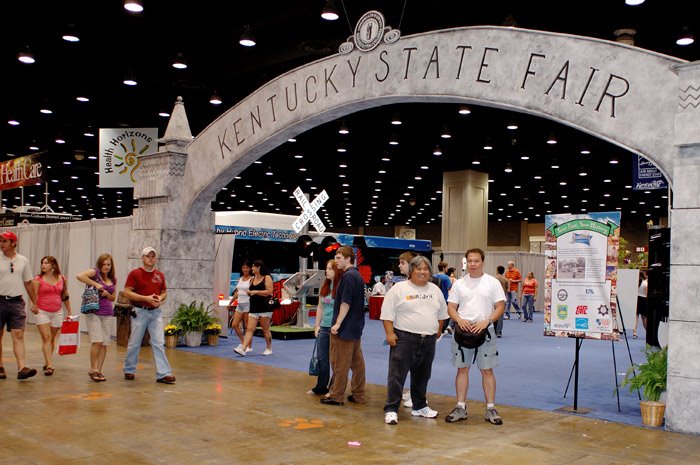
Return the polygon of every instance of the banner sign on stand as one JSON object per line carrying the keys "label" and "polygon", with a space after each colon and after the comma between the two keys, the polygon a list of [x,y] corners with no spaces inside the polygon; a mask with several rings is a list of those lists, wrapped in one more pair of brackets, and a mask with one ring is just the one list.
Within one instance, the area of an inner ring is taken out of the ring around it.
{"label": "banner sign on stand", "polygon": [[666,189],[668,188],[668,184],[665,178],[658,168],[650,161],[638,155],[637,154],[635,162],[633,160],[633,190],[643,190]]}
{"label": "banner sign on stand", "polygon": [[141,156],[157,152],[157,128],[102,128],[99,133],[99,188],[133,188],[136,182],[135,174],[139,168]]}
{"label": "banner sign on stand", "polygon": [[552,336],[610,340],[619,341],[619,329],[617,323],[616,286],[620,228],[620,212],[603,212],[601,213],[546,215],[545,220],[546,237],[545,248],[545,321],[544,336]]}
{"label": "banner sign on stand", "polygon": [[44,168],[40,160],[40,153],[27,156],[15,158],[5,162],[0,163],[0,191],[29,185],[35,185],[43,182]]}

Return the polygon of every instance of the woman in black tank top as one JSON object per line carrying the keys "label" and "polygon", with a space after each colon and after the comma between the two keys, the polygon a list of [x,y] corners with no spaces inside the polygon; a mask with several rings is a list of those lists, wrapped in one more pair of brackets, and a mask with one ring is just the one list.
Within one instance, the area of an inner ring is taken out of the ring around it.
{"label": "woman in black tank top", "polygon": [[266,349],[262,355],[272,355],[270,326],[272,311],[268,303],[273,293],[273,282],[264,264],[261,260],[255,260],[252,266],[253,275],[248,292],[250,296],[250,311],[248,315],[245,338],[241,345],[242,349],[237,348],[233,350],[239,355],[246,356],[245,348],[249,346],[258,322],[260,322],[266,343]]}

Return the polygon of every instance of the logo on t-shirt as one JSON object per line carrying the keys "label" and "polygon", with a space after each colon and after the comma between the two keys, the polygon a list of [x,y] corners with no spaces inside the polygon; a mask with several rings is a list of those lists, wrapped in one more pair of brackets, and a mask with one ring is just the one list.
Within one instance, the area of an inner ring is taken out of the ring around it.
{"label": "logo on t-shirt", "polygon": [[427,293],[423,293],[421,294],[407,295],[404,299],[408,301],[420,299],[421,300],[429,299],[433,299],[435,297],[431,294]]}
{"label": "logo on t-shirt", "polygon": [[154,273],[152,278],[152,282],[155,283],[162,283],[163,281],[159,273]]}

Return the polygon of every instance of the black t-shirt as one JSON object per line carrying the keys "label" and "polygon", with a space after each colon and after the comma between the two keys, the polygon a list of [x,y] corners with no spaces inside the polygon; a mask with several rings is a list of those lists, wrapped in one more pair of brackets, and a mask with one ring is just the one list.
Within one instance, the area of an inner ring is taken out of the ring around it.
{"label": "black t-shirt", "polygon": [[334,304],[333,320],[333,326],[336,323],[340,308],[341,303],[345,303],[349,305],[349,310],[338,331],[338,336],[343,339],[352,340],[356,340],[361,338],[365,322],[364,311],[364,292],[365,286],[364,281],[359,272],[354,266],[344,271],[339,283]]}

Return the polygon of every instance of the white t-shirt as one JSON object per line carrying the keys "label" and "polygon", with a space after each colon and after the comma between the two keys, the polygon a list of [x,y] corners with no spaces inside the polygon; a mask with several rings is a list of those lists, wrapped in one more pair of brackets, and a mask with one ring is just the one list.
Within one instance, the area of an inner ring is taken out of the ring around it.
{"label": "white t-shirt", "polygon": [[474,322],[482,321],[488,319],[492,312],[496,303],[501,301],[505,301],[505,295],[501,283],[493,276],[484,273],[480,278],[471,278],[469,274],[457,280],[453,285],[449,293],[448,302],[458,303],[458,313],[461,318]]}
{"label": "white t-shirt", "polygon": [[414,285],[409,279],[402,282],[394,284],[385,296],[382,306],[380,319],[393,321],[394,328],[416,334],[429,335],[436,334],[439,328],[439,320],[444,320],[448,318],[447,307],[441,290],[431,282],[423,286]]}
{"label": "white t-shirt", "polygon": [[384,284],[380,282],[378,282],[373,286],[372,291],[372,295],[382,295],[386,294],[386,289]]}
{"label": "white t-shirt", "polygon": [[253,278],[249,276],[249,280],[245,280],[239,279],[236,287],[238,294],[237,300],[239,305],[241,304],[245,304],[250,302],[250,297],[248,294],[249,288]]}
{"label": "white t-shirt", "polygon": [[[0,253],[0,295],[12,297],[21,296],[26,290],[23,283],[33,280],[33,275],[27,258],[17,253],[11,261],[4,253]],[[12,262],[12,268],[10,265]]]}
{"label": "white t-shirt", "polygon": [[648,279],[643,279],[638,289],[638,296],[646,298],[647,297]]}

